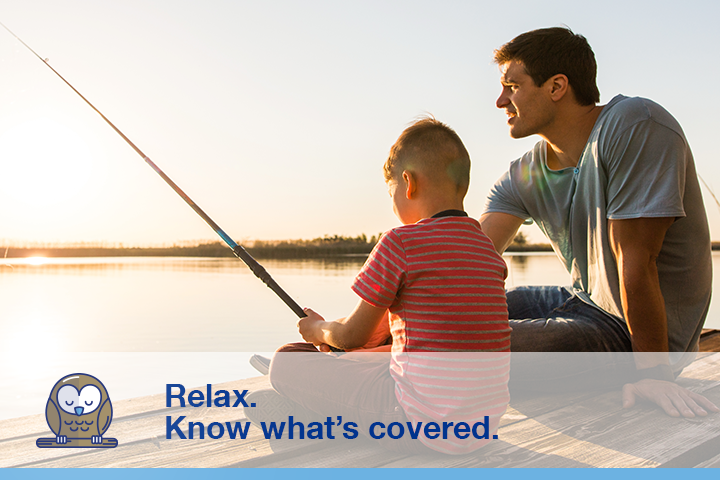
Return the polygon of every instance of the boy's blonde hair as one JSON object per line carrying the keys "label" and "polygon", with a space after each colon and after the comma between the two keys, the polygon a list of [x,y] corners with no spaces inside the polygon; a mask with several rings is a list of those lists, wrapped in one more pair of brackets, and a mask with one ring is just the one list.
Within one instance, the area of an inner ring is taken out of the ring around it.
{"label": "boy's blonde hair", "polygon": [[404,130],[391,149],[389,156],[383,167],[385,181],[398,180],[404,170],[418,170],[433,178],[443,175],[455,183],[458,191],[466,191],[469,185],[470,169],[470,160],[468,152],[456,132],[448,126],[430,116],[420,119]]}

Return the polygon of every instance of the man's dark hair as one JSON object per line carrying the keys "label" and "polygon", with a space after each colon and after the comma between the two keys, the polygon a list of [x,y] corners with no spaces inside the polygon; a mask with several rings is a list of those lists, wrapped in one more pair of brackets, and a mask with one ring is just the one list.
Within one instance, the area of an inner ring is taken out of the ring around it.
{"label": "man's dark hair", "polygon": [[498,49],[494,53],[494,62],[500,65],[513,61],[520,62],[537,86],[541,86],[551,77],[558,74],[564,74],[567,78],[578,103],[582,105],[592,105],[599,102],[600,94],[596,84],[597,66],[594,53],[584,36],[573,33],[569,28],[555,27],[529,31],[518,36]]}

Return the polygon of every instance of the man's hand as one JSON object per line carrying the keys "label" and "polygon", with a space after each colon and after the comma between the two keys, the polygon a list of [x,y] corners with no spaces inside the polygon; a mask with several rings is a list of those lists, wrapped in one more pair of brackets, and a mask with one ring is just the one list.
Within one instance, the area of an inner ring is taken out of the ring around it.
{"label": "man's hand", "polygon": [[720,412],[719,408],[702,395],[692,392],[672,382],[652,379],[645,379],[638,382],[625,384],[623,388],[623,408],[631,408],[635,403],[637,398],[647,400],[658,405],[670,416],[691,418],[708,415],[708,410],[715,413]]}

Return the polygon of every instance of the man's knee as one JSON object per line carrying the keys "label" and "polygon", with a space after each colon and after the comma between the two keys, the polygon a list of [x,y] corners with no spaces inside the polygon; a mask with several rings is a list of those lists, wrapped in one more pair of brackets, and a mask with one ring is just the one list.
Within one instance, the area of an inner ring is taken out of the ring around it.
{"label": "man's knee", "polygon": [[509,317],[511,319],[532,319],[545,318],[550,315],[554,309],[562,306],[573,294],[563,287],[555,286],[521,286],[508,289],[506,293]]}

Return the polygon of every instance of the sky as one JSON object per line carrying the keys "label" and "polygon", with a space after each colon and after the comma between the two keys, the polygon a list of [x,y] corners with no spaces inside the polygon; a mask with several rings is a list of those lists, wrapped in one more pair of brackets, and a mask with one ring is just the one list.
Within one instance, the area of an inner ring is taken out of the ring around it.
{"label": "sky", "polygon": [[[653,99],[669,110],[680,122],[691,145],[700,176],[720,194],[720,166],[713,146],[719,127],[720,95],[717,89],[720,3],[712,1],[566,1],[548,2],[414,1],[336,1],[2,0],[0,19],[91,101],[236,241],[309,238],[327,235],[373,235],[397,226],[381,171],[391,145],[406,126],[427,112],[454,128],[466,144],[473,163],[470,189],[464,206],[471,216],[480,216],[487,191],[508,166],[539,139],[510,139],[504,112],[494,106],[500,90],[498,67],[491,62],[493,50],[522,32],[537,28],[566,25],[587,37],[596,54],[602,105],[619,93]],[[102,242],[149,246],[218,239],[216,235],[109,126],[39,60],[6,31],[0,31],[0,245],[34,242]],[[720,239],[720,208],[705,189],[705,200],[714,241]],[[535,227],[523,227],[534,242],[543,239]]]}

